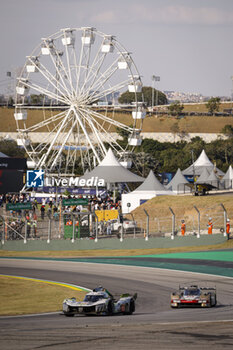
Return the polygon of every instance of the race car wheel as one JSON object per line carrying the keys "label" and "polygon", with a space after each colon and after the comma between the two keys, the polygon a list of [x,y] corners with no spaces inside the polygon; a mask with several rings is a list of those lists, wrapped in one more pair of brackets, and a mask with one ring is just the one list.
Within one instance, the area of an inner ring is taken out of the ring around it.
{"label": "race car wheel", "polygon": [[135,302],[133,299],[130,301],[129,310],[128,311],[123,313],[125,315],[131,315],[135,310]]}
{"label": "race car wheel", "polygon": [[112,315],[113,313],[113,302],[111,301],[110,300],[107,307],[107,311],[108,315]]}
{"label": "race car wheel", "polygon": [[135,304],[134,300],[131,300],[130,305],[129,315],[130,314],[132,314],[135,310]]}
{"label": "race car wheel", "polygon": [[67,317],[73,317],[74,316],[74,312],[73,314],[70,308],[69,306],[67,311],[63,311],[64,315]]}
{"label": "race car wheel", "polygon": [[73,317],[75,315],[72,313],[65,313],[63,314],[67,317]]}
{"label": "race car wheel", "polygon": [[210,303],[211,307],[212,307],[216,306],[217,302],[216,298],[216,294],[215,296],[211,296],[210,299]]}

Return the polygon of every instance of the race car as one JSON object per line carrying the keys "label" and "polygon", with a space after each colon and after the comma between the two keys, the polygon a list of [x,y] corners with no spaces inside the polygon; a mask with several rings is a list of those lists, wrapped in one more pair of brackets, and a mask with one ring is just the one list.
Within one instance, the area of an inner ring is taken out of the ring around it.
{"label": "race car", "polygon": [[179,290],[171,294],[171,300],[170,304],[172,308],[199,306],[200,307],[209,307],[216,306],[217,302],[216,293],[216,288],[198,287],[200,286],[195,285],[192,285],[184,287],[179,286]]}
{"label": "race car", "polygon": [[131,315],[135,310],[135,301],[137,297],[136,292],[133,296],[129,294],[121,294],[118,298],[113,296],[108,290],[102,287],[97,287],[90,292],[86,294],[83,301],[77,301],[76,298],[65,299],[63,302],[63,312],[65,316],[74,316],[75,314],[92,315],[112,315],[121,313],[125,315]]}

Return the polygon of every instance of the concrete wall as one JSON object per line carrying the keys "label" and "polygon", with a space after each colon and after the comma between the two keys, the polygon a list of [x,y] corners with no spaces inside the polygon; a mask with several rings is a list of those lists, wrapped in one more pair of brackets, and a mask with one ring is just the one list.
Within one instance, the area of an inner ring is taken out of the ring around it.
{"label": "concrete wall", "polygon": [[[208,143],[219,138],[226,139],[226,136],[222,134],[208,133],[189,133],[185,135],[181,135],[178,133],[176,134],[164,132],[155,133],[157,132],[148,133],[150,132],[142,132],[141,135],[144,138],[150,138],[156,140],[160,142],[177,142],[183,140],[190,142],[192,138],[198,136]],[[44,138],[52,140],[55,136],[55,133],[50,133],[49,135],[49,139],[47,133],[42,133],[34,132],[30,134],[30,138],[32,142],[44,142]],[[16,140],[17,138],[17,133],[15,132],[0,132],[0,137],[3,138],[7,136],[12,138]],[[115,139],[119,138],[119,135],[116,133],[111,133],[111,136]],[[89,136],[94,139],[91,133]]]}

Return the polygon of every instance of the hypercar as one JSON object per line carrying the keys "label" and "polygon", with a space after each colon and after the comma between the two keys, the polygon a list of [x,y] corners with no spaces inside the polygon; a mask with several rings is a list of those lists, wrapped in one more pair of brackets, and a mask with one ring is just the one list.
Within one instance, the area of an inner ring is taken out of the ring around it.
{"label": "hypercar", "polygon": [[217,302],[216,293],[216,288],[212,287],[210,288],[204,287],[200,287],[196,285],[189,285],[191,286],[183,287],[179,286],[179,290],[171,294],[171,300],[170,304],[172,308],[187,307],[197,306],[202,307],[209,307],[216,306]]}
{"label": "hypercar", "polygon": [[129,294],[123,294],[118,297],[114,297],[108,290],[102,287],[97,287],[90,292],[86,294],[83,301],[78,301],[74,298],[65,299],[63,302],[63,312],[65,316],[74,316],[75,314],[90,315],[112,315],[121,313],[125,315],[131,315],[135,310],[135,301],[137,297],[136,292],[133,296]]}

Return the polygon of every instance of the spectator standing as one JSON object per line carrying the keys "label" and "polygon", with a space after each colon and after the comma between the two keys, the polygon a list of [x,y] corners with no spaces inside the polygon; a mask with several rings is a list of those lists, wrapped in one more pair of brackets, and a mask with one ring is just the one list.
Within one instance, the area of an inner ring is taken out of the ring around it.
{"label": "spectator standing", "polygon": [[41,207],[40,212],[41,210],[41,219],[44,220],[45,212],[45,205],[42,204]]}
{"label": "spectator standing", "polygon": [[181,220],[181,235],[184,236],[186,231],[186,229],[185,220]]}
{"label": "spectator standing", "polygon": [[229,241],[230,235],[230,219],[227,219],[226,227],[226,231],[228,239]]}
{"label": "spectator standing", "polygon": [[208,230],[208,234],[212,234],[213,228],[212,218],[209,218],[208,225],[207,224]]}

